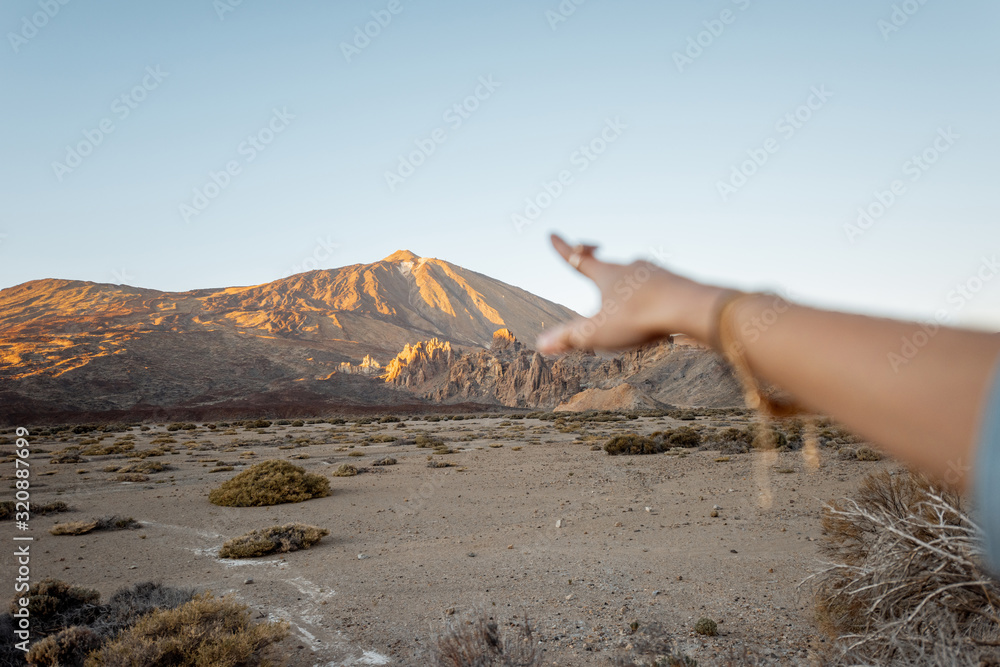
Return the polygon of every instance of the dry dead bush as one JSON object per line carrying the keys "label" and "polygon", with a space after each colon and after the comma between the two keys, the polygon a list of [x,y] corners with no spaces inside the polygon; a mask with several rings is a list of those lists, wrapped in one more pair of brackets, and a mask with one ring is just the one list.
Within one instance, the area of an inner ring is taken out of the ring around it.
{"label": "dry dead bush", "polygon": [[329,480],[319,475],[308,473],[302,468],[283,460],[269,460],[254,465],[212,490],[209,495],[210,502],[217,505],[245,507],[254,506],[267,506],[286,503],[294,503],[330,495]]}
{"label": "dry dead bush", "polygon": [[612,437],[604,446],[604,450],[609,455],[639,455],[660,453],[670,448],[660,439],[631,433]]}
{"label": "dry dead bush", "polygon": [[199,667],[211,665],[233,665],[263,667],[276,664],[268,657],[270,647],[288,635],[287,623],[253,623],[247,607],[226,597],[216,598],[208,593],[197,596],[189,602],[174,609],[156,611],[142,617],[131,627],[121,632],[112,640],[88,656],[85,667],[132,667],[140,665],[152,667],[182,666]]}
{"label": "dry dead bush", "polygon": [[101,646],[101,638],[88,627],[72,626],[45,638],[32,645],[25,658],[29,665],[40,667],[84,667],[87,654]]}
{"label": "dry dead bush", "polygon": [[521,621],[503,627],[485,612],[477,611],[468,618],[459,618],[450,622],[445,631],[434,640],[429,655],[424,656],[421,663],[437,667],[532,667],[542,664],[542,653],[538,650],[529,621],[526,617]]}
{"label": "dry dead bush", "polygon": [[[65,582],[50,578],[31,585],[28,591],[28,604],[27,608],[31,618],[32,632],[34,636],[52,633],[67,627],[89,624],[100,615],[99,599],[101,595],[96,590],[73,586]],[[20,609],[19,599],[24,593],[18,593],[11,601],[9,607],[11,614]]]}
{"label": "dry dead bush", "polygon": [[[70,507],[63,501],[53,501],[55,502],[44,504],[36,504],[32,503],[30,510],[32,515],[43,515],[70,511]],[[0,501],[0,521],[5,520],[13,520],[16,511],[15,501]]]}
{"label": "dry dead bush", "polygon": [[836,638],[839,663],[874,662],[881,664],[996,664],[1000,659],[1000,622],[997,605],[1000,600],[1000,584],[986,574],[981,565],[982,533],[963,510],[958,496],[935,487],[924,478],[908,473],[892,475],[884,471],[866,476],[854,496],[826,505],[823,515],[825,568],[808,579],[814,586],[818,621]]}
{"label": "dry dead bush", "polygon": [[351,464],[341,464],[332,474],[333,476],[340,477],[345,477],[356,476],[359,472],[358,467]]}
{"label": "dry dead bush", "polygon": [[114,481],[123,482],[130,482],[137,483],[149,481],[150,477],[148,475],[140,473],[122,473],[115,476]]}
{"label": "dry dead bush", "polygon": [[303,524],[288,524],[255,530],[226,542],[219,551],[220,558],[247,558],[258,557],[274,553],[283,553],[306,549],[319,542],[321,538],[329,534],[329,530]]}
{"label": "dry dead bush", "polygon": [[138,473],[149,474],[161,472],[170,468],[168,464],[152,461],[143,461],[128,464],[117,471],[120,473]]}
{"label": "dry dead bush", "polygon": [[629,652],[614,659],[611,664],[615,667],[696,667],[698,663],[686,655],[678,648],[678,642],[662,624],[653,623],[644,627],[634,624],[635,632],[630,641],[632,647]]}
{"label": "dry dead bush", "polygon": [[117,441],[114,443],[103,445],[98,443],[92,444],[84,449],[81,454],[88,456],[98,456],[123,455],[133,450],[135,446],[133,442],[129,441]]}
{"label": "dry dead bush", "polygon": [[91,532],[97,528],[97,521],[74,521],[76,522],[56,523],[50,530],[51,535],[82,535]]}
{"label": "dry dead bush", "polygon": [[131,517],[125,517],[118,515],[109,515],[89,521],[80,521],[55,524],[50,530],[51,535],[81,535],[96,531],[114,531],[140,528],[141,524]]}

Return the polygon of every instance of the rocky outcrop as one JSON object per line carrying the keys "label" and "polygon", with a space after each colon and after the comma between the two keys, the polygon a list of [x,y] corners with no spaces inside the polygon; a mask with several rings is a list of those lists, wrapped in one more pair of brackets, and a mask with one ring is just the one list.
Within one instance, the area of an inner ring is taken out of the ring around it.
{"label": "rocky outcrop", "polygon": [[420,385],[447,371],[452,360],[453,351],[450,342],[441,342],[436,337],[430,340],[419,342],[413,345],[407,344],[399,354],[388,363],[382,376],[385,380],[398,386],[409,388],[416,385]]}
{"label": "rocky outcrop", "polygon": [[648,410],[661,409],[672,407],[651,398],[642,391],[627,383],[623,383],[609,389],[590,388],[574,395],[568,400],[555,407],[553,411],[580,412],[592,410],[599,411],[607,410],[616,411]]}
{"label": "rocky outcrop", "polygon": [[434,341],[406,347],[401,355],[407,363],[389,364],[394,370],[383,377],[397,388],[404,388],[427,400],[444,403],[476,401],[513,407],[580,409],[653,409],[670,405],[740,405],[742,400],[737,384],[724,364],[710,351],[677,347],[666,341],[603,359],[591,353],[577,351],[560,357],[548,359],[526,347],[505,329],[497,330],[489,349],[452,353],[447,359],[417,352]]}
{"label": "rocky outcrop", "polygon": [[375,376],[381,375],[383,371],[382,366],[370,355],[365,355],[361,363],[356,365],[349,362],[342,362],[339,366],[338,372],[358,375]]}

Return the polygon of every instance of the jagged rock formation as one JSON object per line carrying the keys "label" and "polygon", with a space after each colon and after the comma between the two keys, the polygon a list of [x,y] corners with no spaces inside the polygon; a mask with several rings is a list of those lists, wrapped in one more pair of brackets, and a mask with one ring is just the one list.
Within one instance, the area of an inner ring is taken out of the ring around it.
{"label": "jagged rock formation", "polygon": [[400,353],[387,364],[383,376],[387,382],[393,382],[399,386],[408,387],[421,384],[448,368],[452,358],[452,348],[449,342],[441,342],[436,337],[430,340],[419,342],[413,345],[407,344]]}
{"label": "jagged rock formation", "polygon": [[[448,357],[414,353],[418,346],[408,346],[407,363],[396,366],[391,374],[384,376],[387,383],[406,389],[425,399],[442,403],[477,401],[514,407],[553,408],[565,404],[563,409],[652,409],[669,405],[696,405],[717,406],[740,405],[742,400],[738,385],[727,367],[709,350],[674,346],[669,340],[605,359],[580,351],[550,360],[526,347],[506,330],[498,330],[489,349],[464,352],[449,352]],[[577,407],[604,402],[609,408]]]}
{"label": "jagged rock formation", "polygon": [[371,376],[377,376],[383,374],[383,367],[370,355],[365,355],[360,364],[355,365],[350,362],[342,362],[339,366],[338,372],[352,374]]}

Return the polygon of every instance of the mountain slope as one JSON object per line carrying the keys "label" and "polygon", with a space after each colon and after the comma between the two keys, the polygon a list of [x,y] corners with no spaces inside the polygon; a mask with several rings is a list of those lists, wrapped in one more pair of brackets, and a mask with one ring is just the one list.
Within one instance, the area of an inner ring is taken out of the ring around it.
{"label": "mountain slope", "polygon": [[407,344],[435,337],[464,349],[489,345],[494,331],[504,326],[525,339],[533,339],[549,324],[575,317],[575,312],[515,287],[439,259],[422,258],[402,249],[378,262],[304,273],[262,285],[172,293],[134,287],[63,280],[32,281],[0,292],[0,415],[16,406],[30,413],[32,406],[66,410],[128,409],[137,405],[167,406],[211,404],[253,396],[279,396],[294,391],[325,399],[381,403],[400,400],[397,390],[377,381],[346,391],[343,379],[333,379],[343,363],[358,364],[369,354],[383,364]]}

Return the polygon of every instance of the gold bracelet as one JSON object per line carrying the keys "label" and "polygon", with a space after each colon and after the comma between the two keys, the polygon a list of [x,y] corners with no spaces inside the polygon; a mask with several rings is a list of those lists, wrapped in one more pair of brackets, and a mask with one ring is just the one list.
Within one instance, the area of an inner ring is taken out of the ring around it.
{"label": "gold bracelet", "polygon": [[720,339],[720,333],[721,317],[723,312],[732,301],[747,295],[747,293],[741,291],[730,289],[724,289],[715,300],[712,309],[710,321],[712,327],[708,333],[708,342],[711,347],[722,353],[722,342]]}
{"label": "gold bracelet", "polygon": [[752,409],[758,410],[770,417],[783,417],[803,413],[802,408],[790,400],[772,398],[762,390],[759,382],[751,370],[745,354],[745,346],[739,337],[732,314],[734,308],[745,298],[762,296],[760,293],[738,293],[723,295],[718,312],[715,330],[719,345],[718,349],[733,368],[742,386],[746,405]]}

